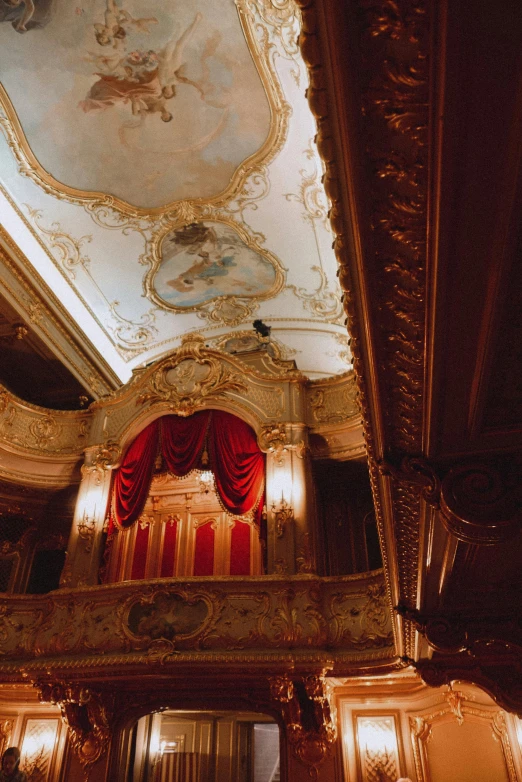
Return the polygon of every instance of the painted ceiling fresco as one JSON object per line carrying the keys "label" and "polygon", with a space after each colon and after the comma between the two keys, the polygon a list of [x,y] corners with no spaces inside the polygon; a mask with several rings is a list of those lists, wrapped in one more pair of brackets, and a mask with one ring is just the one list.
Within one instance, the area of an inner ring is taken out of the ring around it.
{"label": "painted ceiling fresco", "polygon": [[322,169],[313,140],[316,128],[306,102],[307,74],[298,50],[299,14],[290,0],[0,0],[0,207],[3,225],[33,266],[36,279],[43,278],[120,380],[127,381],[133,368],[157,358],[177,345],[182,334],[197,330],[215,342],[228,333],[244,332],[257,317],[269,324],[283,358],[293,358],[301,370],[313,377],[345,372],[351,365],[322,182]]}

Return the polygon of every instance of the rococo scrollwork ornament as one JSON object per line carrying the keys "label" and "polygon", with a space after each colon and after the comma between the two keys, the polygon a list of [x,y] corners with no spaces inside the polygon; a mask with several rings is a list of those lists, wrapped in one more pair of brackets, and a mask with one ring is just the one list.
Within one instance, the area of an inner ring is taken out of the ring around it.
{"label": "rococo scrollwork ornament", "polygon": [[92,766],[106,753],[110,745],[111,735],[112,702],[110,697],[81,684],[73,684],[62,682],[38,682],[36,686],[39,692],[39,698],[41,702],[59,706],[63,719],[69,730],[74,751],[77,755],[87,780]]}
{"label": "rococo scrollwork ornament", "polygon": [[207,400],[222,396],[229,391],[243,391],[247,388],[241,376],[226,369],[221,362],[217,352],[206,348],[203,336],[196,334],[190,334],[182,339],[182,344],[176,355],[162,362],[151,378],[147,387],[137,398],[137,404],[149,404],[162,401],[169,403],[169,409],[178,415],[189,416]]}
{"label": "rococo scrollwork ornament", "polygon": [[329,756],[337,736],[335,721],[329,702],[324,675],[311,675],[303,677],[300,683],[304,686],[305,698],[298,698],[295,683],[286,675],[269,677],[271,698],[279,705],[286,728],[287,737],[297,758],[308,767],[308,772],[311,779],[317,779],[319,768]]}

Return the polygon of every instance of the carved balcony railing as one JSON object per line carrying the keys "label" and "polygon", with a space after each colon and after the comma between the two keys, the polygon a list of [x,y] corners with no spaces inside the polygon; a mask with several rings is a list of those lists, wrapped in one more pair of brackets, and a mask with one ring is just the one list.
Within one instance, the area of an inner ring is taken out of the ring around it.
{"label": "carved balcony railing", "polygon": [[357,668],[376,668],[393,662],[394,655],[391,620],[387,606],[382,571],[353,576],[322,578],[311,575],[285,576],[192,578],[129,582],[88,588],[58,590],[45,596],[16,595],[0,600],[0,676],[17,679],[22,676],[33,678],[53,670],[81,669],[82,673],[118,667],[119,676],[138,665],[177,665],[188,660],[194,666],[223,661],[252,666],[256,662],[277,667],[280,661],[308,664],[322,661],[335,675],[345,675]]}

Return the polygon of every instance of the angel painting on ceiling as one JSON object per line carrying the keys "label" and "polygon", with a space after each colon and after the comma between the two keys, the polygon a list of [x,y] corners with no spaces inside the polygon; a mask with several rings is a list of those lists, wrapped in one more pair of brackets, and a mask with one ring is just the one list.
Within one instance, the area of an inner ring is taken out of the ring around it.
{"label": "angel painting on ceiling", "polygon": [[[270,107],[276,96],[275,88],[267,81],[258,50],[250,52],[247,26],[254,22],[230,0],[153,0],[0,0],[0,41],[2,60],[0,105],[12,123],[14,135],[24,133],[24,141],[34,154],[38,176],[67,191],[108,193],[124,202],[147,210],[188,198],[208,198],[226,190],[240,173],[239,165],[263,153],[282,121]],[[249,0],[236,0],[241,6]]]}
{"label": "angel painting on ceiling", "polygon": [[32,29],[42,28],[49,23],[52,17],[52,10],[53,0],[0,0],[0,22],[11,22],[14,29],[20,33],[25,33]]}
{"label": "angel painting on ceiling", "polygon": [[97,43],[103,46],[107,46],[111,45],[115,48],[118,48],[120,42],[126,38],[128,28],[133,27],[137,30],[149,33],[149,25],[159,23],[155,17],[151,17],[135,19],[125,9],[118,6],[114,0],[107,0],[107,5],[105,10],[103,23],[94,23],[95,36]]}
{"label": "angel painting on ceiling", "polygon": [[[139,116],[158,113],[164,122],[172,121],[173,115],[166,102],[175,97],[177,85],[183,83],[193,86],[204,100],[205,94],[201,85],[187,77],[184,73],[186,62],[186,48],[202,18],[201,13],[197,13],[191,24],[179,37],[175,36],[159,52],[138,50],[122,56],[97,57],[97,61],[100,67],[99,80],[93,84],[86,99],[80,102],[81,108],[86,112],[106,109],[117,104],[130,104],[132,115]],[[118,48],[115,44],[125,38],[125,28],[121,26],[125,22],[142,25],[142,30],[145,23],[156,22],[154,18],[133,20],[127,15],[123,17],[123,10],[107,10],[105,26],[95,25],[97,41],[103,46],[113,41],[113,47]],[[116,8],[115,4],[108,0],[108,6]]]}
{"label": "angel painting on ceiling", "polygon": [[266,257],[245,243],[232,227],[219,222],[205,222],[186,225],[167,234],[162,243],[162,260],[153,280],[154,290],[162,300],[177,307],[190,307],[197,306],[223,295],[231,295],[252,297],[265,296],[273,289],[277,278],[276,268]]}

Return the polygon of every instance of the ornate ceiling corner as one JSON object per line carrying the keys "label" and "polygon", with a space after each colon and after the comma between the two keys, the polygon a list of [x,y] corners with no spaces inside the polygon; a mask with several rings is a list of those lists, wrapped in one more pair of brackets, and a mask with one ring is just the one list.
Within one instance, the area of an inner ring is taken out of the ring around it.
{"label": "ornate ceiling corner", "polygon": [[116,342],[116,348],[125,355],[127,354],[136,355],[146,350],[152,346],[158,334],[158,329],[156,326],[156,316],[157,308],[153,307],[147,312],[142,315],[136,320],[127,319],[117,312],[117,308],[121,302],[115,300],[109,304],[109,310],[115,322],[114,325],[108,324],[108,328],[112,333]]}
{"label": "ornate ceiling corner", "polygon": [[285,286],[285,289],[291,291],[299,299],[303,302],[303,306],[316,317],[327,322],[339,325],[343,325],[344,321],[342,301],[337,293],[330,290],[328,280],[322,268],[314,265],[312,270],[318,273],[320,278],[319,285],[314,291],[310,292],[304,288],[291,284]]}
{"label": "ornate ceiling corner", "polygon": [[37,333],[53,353],[79,380],[95,399],[119,387],[120,383],[115,374],[101,354],[87,341],[84,334],[50,288],[40,277],[4,229],[0,225],[0,264],[2,271],[0,278],[0,289],[7,300],[19,313],[21,318]]}

